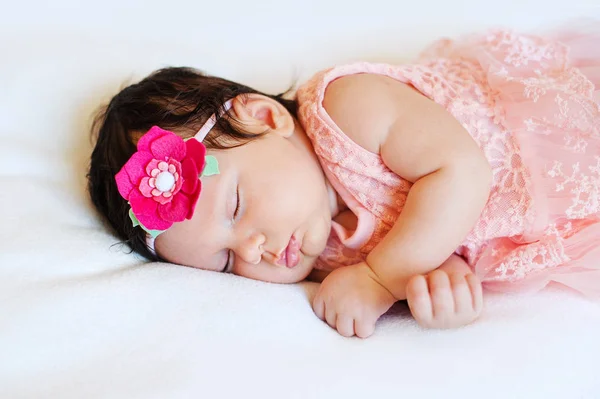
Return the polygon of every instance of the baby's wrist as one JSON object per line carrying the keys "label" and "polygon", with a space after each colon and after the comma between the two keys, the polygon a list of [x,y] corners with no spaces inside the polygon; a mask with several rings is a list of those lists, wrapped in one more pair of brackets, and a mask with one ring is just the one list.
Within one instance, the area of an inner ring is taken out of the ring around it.
{"label": "baby's wrist", "polygon": [[394,289],[395,287],[387,282],[377,270],[373,268],[371,264],[366,260],[363,262],[369,271],[369,275],[373,281],[377,282],[381,287],[390,293],[390,295],[394,297],[396,301],[407,299],[404,293],[404,288],[401,293]]}

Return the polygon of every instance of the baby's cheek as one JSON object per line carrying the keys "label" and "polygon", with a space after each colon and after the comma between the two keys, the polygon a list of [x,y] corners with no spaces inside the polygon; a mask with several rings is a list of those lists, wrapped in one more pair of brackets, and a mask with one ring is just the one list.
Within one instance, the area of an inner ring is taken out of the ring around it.
{"label": "baby's cheek", "polygon": [[320,222],[314,223],[304,236],[303,239],[301,251],[305,254],[316,258],[325,250],[331,229],[331,219],[327,218],[323,218]]}

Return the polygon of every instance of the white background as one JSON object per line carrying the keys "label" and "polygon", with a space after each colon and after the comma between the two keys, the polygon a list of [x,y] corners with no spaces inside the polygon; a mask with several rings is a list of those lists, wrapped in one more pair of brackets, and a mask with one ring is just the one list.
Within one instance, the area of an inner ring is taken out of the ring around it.
{"label": "white background", "polygon": [[432,40],[498,26],[540,31],[580,17],[600,17],[598,1],[401,1],[199,1],[177,2],[103,0],[99,2],[70,1],[2,3],[0,18],[0,333],[0,398],[89,398],[286,397],[337,398],[371,397],[532,398],[600,397],[597,366],[600,355],[600,306],[566,293],[551,292],[536,296],[488,296],[483,319],[468,328],[452,331],[425,331],[418,328],[401,305],[379,323],[377,332],[370,340],[343,339],[313,316],[309,303],[315,284],[277,286],[168,265],[148,265],[121,251],[89,206],[84,187],[90,144],[88,132],[91,112],[126,83],[133,82],[160,66],[187,65],[275,93],[325,67],[354,60],[401,62],[410,59]]}

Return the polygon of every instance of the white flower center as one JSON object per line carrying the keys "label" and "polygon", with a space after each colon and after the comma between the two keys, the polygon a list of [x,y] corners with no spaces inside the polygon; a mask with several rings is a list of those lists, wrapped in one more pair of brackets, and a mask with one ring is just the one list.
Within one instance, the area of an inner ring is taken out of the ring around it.
{"label": "white flower center", "polygon": [[155,184],[157,189],[163,192],[167,192],[171,190],[175,184],[175,177],[170,172],[164,171],[157,175]]}

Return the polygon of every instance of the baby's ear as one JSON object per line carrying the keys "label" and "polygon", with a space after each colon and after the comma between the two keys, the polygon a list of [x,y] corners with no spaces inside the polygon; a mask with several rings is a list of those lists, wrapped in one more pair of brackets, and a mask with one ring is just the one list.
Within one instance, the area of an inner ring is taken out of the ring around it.
{"label": "baby's ear", "polygon": [[263,95],[257,94],[246,94],[237,96],[233,101],[232,108],[238,122],[242,124],[242,128],[248,133],[261,134],[267,132],[271,132],[279,134],[285,137],[290,136],[293,132],[294,123],[293,118],[287,110],[277,101]]}

